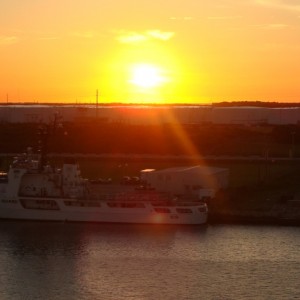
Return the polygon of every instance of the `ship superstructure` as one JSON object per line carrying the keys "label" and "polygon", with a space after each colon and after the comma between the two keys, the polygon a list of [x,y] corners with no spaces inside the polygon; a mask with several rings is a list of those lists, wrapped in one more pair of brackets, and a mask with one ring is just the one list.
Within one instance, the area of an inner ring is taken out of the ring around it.
{"label": "ship superstructure", "polygon": [[179,198],[169,194],[146,188],[137,189],[133,186],[125,186],[121,184],[113,184],[97,185],[97,188],[86,179],[82,177],[79,165],[74,159],[69,158],[63,163],[62,168],[56,168],[47,163],[47,143],[49,136],[53,134],[58,126],[58,119],[56,115],[52,124],[40,127],[39,131],[40,141],[38,154],[34,153],[32,148],[28,148],[26,152],[15,157],[9,168],[8,172],[0,172],[0,219],[12,219],[54,221],[95,222],[126,223],[138,223],[187,224],[202,224],[207,222],[207,204],[198,200],[183,197]]}

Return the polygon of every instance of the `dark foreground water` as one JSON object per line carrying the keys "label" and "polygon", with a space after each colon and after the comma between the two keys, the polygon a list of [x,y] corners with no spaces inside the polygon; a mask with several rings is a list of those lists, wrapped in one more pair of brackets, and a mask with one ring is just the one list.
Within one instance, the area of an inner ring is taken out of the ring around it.
{"label": "dark foreground water", "polygon": [[0,299],[148,299],[300,299],[300,228],[292,227],[281,227],[224,225],[201,227],[150,226],[79,224],[14,222],[0,222]]}

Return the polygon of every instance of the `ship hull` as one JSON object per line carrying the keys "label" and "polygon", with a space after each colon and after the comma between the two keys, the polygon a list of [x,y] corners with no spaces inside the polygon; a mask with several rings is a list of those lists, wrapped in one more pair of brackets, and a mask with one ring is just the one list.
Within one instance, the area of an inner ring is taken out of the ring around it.
{"label": "ship hull", "polygon": [[64,200],[56,201],[58,205],[58,209],[36,208],[24,208],[19,200],[14,203],[4,204],[0,202],[0,219],[28,220],[47,221],[80,222],[114,223],[143,224],[192,224],[196,225],[205,224],[207,221],[207,211],[203,212],[199,211],[199,206],[189,207],[190,213],[178,213],[176,210],[176,206],[168,208],[169,212],[167,213],[156,212],[150,203],[143,203],[144,208],[112,208],[108,207],[104,204],[99,207],[68,207],[64,205]]}

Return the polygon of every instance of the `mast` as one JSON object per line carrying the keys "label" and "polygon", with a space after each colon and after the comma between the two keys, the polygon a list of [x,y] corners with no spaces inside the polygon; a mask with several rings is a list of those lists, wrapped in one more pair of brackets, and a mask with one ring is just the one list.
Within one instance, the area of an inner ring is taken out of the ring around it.
{"label": "mast", "polygon": [[50,124],[44,124],[40,125],[38,129],[39,141],[39,147],[38,145],[40,155],[39,168],[40,171],[42,171],[43,167],[46,165],[47,161],[48,146],[48,142],[49,138],[55,134],[57,129],[59,126],[58,120],[60,119],[59,115],[55,112],[53,120],[48,123]]}

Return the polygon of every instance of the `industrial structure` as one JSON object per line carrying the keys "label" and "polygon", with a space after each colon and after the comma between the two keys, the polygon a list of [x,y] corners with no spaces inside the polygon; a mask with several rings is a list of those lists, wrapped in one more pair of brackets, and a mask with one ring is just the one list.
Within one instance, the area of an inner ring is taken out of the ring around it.
{"label": "industrial structure", "polygon": [[31,105],[8,105],[0,105],[0,122],[13,123],[21,123],[32,122],[30,123],[47,122],[56,113],[60,114],[63,118],[64,122],[89,122],[97,120],[103,122],[108,122],[138,125],[165,124],[175,123],[186,124],[202,124],[206,123],[215,124],[244,124],[248,125],[259,124],[279,125],[288,124],[300,124],[300,107],[276,108],[242,106],[232,107],[196,106],[164,106],[118,105],[39,105],[35,104]]}
{"label": "industrial structure", "polygon": [[208,196],[212,197],[219,189],[228,187],[229,174],[229,170],[224,168],[220,168],[204,166],[189,166],[187,167],[179,167],[164,169],[163,170],[147,169],[141,171],[140,176],[143,182],[145,182],[147,187],[170,193],[177,195],[204,196]]}

